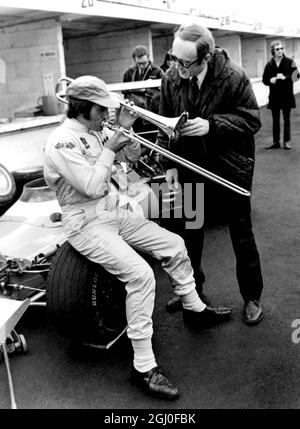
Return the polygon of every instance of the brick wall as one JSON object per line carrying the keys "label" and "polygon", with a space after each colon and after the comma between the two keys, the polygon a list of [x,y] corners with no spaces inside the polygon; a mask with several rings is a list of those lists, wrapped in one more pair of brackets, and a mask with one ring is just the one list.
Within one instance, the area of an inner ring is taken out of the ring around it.
{"label": "brick wall", "polygon": [[7,117],[16,109],[26,106],[35,106],[39,97],[46,94],[46,91],[49,85],[54,91],[52,83],[56,81],[65,71],[62,44],[62,37],[60,25],[54,20],[45,20],[37,22],[4,28],[0,30],[0,58],[5,61],[6,69],[6,83],[0,83],[1,104],[0,107],[0,117]]}
{"label": "brick wall", "polygon": [[133,62],[131,51],[137,45],[145,45],[148,49],[152,58],[152,47],[151,32],[149,27],[145,27],[140,29],[136,29],[114,32],[96,36],[70,39],[64,41],[66,69],[67,77],[75,78],[81,75],[88,74],[97,76],[102,79],[107,83],[111,83],[122,82],[124,72]]}

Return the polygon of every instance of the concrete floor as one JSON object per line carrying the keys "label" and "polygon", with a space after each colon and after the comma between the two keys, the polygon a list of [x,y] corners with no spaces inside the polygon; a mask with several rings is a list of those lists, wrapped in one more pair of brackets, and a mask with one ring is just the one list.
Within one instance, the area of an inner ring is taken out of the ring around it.
{"label": "concrete floor", "polygon": [[[70,342],[56,333],[50,324],[44,308],[30,308],[20,322],[18,329],[27,339],[29,350],[27,355],[12,356],[10,360],[18,406],[22,409],[167,409],[257,409],[300,408],[300,344],[292,342],[292,321],[300,318],[300,254],[300,98],[297,97],[298,109],[292,112],[292,123],[293,149],[289,151],[279,150],[265,151],[264,147],[272,142],[271,133],[271,114],[265,108],[261,109],[263,126],[257,137],[256,168],[253,198],[253,224],[261,259],[265,285],[262,299],[265,315],[264,320],[256,327],[247,327],[241,320],[242,303],[235,276],[235,263],[227,228],[219,224],[207,228],[203,264],[207,277],[206,292],[216,304],[224,304],[233,306],[233,320],[225,324],[197,333],[189,331],[183,323],[181,313],[169,314],[165,312],[165,303],[172,293],[167,277],[159,267],[155,267],[158,281],[154,322],[155,328],[154,345],[159,363],[169,377],[180,389],[181,397],[175,402],[160,401],[145,395],[129,382],[130,368],[132,358],[131,345],[125,337],[108,352],[74,348]],[[10,408],[5,368],[2,362],[0,368],[0,409]]]}

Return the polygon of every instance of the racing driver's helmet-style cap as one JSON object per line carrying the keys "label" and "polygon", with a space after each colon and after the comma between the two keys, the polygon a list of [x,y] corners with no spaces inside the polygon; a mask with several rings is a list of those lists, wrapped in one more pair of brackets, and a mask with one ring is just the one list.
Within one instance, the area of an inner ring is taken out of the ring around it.
{"label": "racing driver's helmet-style cap", "polygon": [[116,95],[108,91],[108,89],[104,81],[94,76],[90,76],[82,76],[75,79],[68,85],[66,92],[67,96],[82,100],[87,100],[104,107],[111,108],[119,108],[120,104],[118,100]]}

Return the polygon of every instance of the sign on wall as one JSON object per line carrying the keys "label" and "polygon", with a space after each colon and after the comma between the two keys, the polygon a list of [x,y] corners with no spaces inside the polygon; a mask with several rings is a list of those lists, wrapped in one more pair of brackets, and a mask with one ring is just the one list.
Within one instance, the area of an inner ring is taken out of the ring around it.
{"label": "sign on wall", "polygon": [[41,59],[45,60],[46,59],[55,59],[57,55],[56,56],[56,51],[44,51],[40,53],[40,55]]}

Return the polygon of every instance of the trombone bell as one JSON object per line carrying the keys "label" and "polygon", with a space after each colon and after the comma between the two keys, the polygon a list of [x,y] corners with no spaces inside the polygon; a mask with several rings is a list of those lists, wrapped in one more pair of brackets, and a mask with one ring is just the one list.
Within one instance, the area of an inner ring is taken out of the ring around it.
{"label": "trombone bell", "polygon": [[134,105],[130,105],[129,103],[121,101],[120,103],[123,108],[138,114],[138,117],[145,119],[155,125],[167,135],[170,141],[174,141],[179,137],[181,128],[187,120],[189,115],[187,111],[183,112],[179,117],[171,118],[162,116]]}

